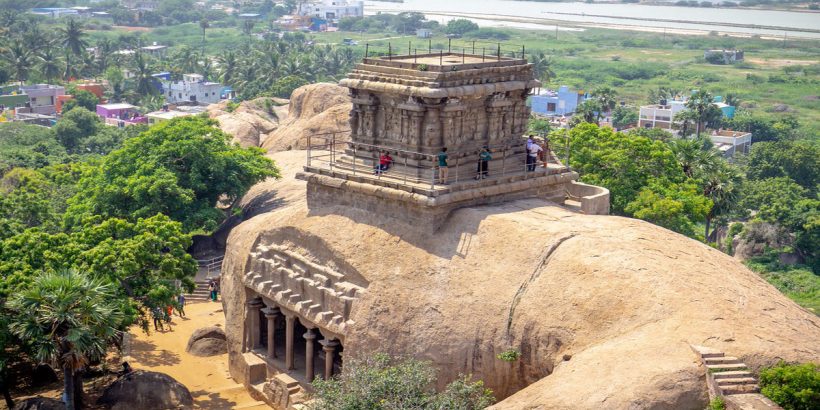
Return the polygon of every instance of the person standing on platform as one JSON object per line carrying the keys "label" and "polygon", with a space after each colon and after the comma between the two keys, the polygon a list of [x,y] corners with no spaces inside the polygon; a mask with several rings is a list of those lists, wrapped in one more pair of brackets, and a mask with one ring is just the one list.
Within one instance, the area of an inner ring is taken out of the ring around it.
{"label": "person standing on platform", "polygon": [[448,164],[447,160],[448,160],[447,148],[443,147],[437,155],[438,162],[439,176],[439,184],[443,185],[447,185],[448,175]]}

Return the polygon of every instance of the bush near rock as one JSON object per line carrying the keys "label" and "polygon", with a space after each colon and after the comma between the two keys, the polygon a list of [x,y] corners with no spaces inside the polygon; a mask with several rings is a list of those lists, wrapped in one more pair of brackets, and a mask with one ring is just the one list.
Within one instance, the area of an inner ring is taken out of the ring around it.
{"label": "bush near rock", "polygon": [[187,352],[195,356],[205,357],[218,355],[227,353],[227,339],[224,330],[215,326],[196,329],[189,339],[186,349]]}
{"label": "bush near rock", "polygon": [[117,410],[156,409],[164,409],[193,408],[193,399],[191,394],[185,386],[166,374],[156,372],[137,370],[119,378],[105,389],[98,402],[108,408]]}

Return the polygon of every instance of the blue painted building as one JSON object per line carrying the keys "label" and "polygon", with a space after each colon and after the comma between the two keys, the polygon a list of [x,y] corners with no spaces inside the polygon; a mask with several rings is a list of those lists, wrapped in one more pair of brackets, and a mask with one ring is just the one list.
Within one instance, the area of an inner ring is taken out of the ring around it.
{"label": "blue painted building", "polygon": [[567,115],[575,112],[577,106],[590,97],[582,91],[572,91],[566,86],[561,86],[558,91],[548,90],[542,90],[537,94],[532,96],[530,100],[532,112],[541,115]]}

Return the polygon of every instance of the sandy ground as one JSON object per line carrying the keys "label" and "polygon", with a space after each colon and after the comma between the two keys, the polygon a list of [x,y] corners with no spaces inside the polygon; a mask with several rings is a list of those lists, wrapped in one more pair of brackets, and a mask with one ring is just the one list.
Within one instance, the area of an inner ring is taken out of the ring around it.
{"label": "sandy ground", "polygon": [[819,61],[815,60],[805,60],[783,59],[773,59],[751,58],[746,58],[745,61],[767,67],[776,68],[781,68],[786,66],[795,65],[810,65],[815,64]]}
{"label": "sandy ground", "polygon": [[149,336],[140,329],[134,328],[131,333],[130,356],[125,359],[136,369],[142,369],[166,373],[184,385],[191,391],[197,408],[206,409],[270,409],[263,402],[259,402],[250,397],[243,386],[238,384],[228,375],[228,354],[209,357],[196,357],[185,352],[185,348],[190,335],[197,328],[213,325],[224,326],[224,320],[221,303],[191,302],[186,306],[186,318],[173,316],[171,330],[156,332],[152,330]]}

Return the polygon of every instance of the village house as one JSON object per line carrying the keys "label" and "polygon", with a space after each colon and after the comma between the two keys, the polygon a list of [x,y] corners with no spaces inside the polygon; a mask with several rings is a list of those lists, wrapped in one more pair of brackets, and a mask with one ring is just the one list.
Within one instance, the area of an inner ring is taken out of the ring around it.
{"label": "village house", "polygon": [[204,77],[199,74],[185,74],[182,81],[172,82],[171,81],[163,82],[163,93],[168,103],[192,102],[209,104],[219,102],[222,98],[223,85],[219,83],[205,81]]}
{"label": "village house", "polygon": [[722,49],[712,49],[704,51],[704,59],[710,62],[719,62],[721,61],[725,64],[729,64],[733,62],[742,61],[744,60],[744,51],[742,50],[730,49],[732,50]]}
{"label": "village house", "polygon": [[58,96],[65,95],[65,88],[57,85],[43,84],[20,86],[20,91],[28,96],[29,100],[28,104],[24,107],[18,108],[18,112],[48,115],[55,115],[57,112],[57,106]]}
{"label": "village house", "polygon": [[299,14],[303,16],[310,16],[329,21],[336,22],[340,19],[346,17],[364,17],[364,3],[361,1],[354,1],[350,2],[342,0],[323,0],[325,1],[314,2],[300,7]]}
{"label": "village house", "polygon": [[167,50],[167,46],[158,44],[154,41],[152,45],[146,46],[140,48],[143,52],[152,56],[153,57],[160,58],[165,56]]}
{"label": "village house", "polygon": [[530,99],[532,111],[537,114],[549,116],[556,116],[572,114],[583,101],[589,98],[589,95],[581,91],[572,91],[566,86],[561,86],[557,91],[545,89],[541,90],[534,95]]}
{"label": "village house", "polygon": [[[640,107],[638,127],[653,128],[672,129],[675,115],[682,111],[686,110],[686,103],[688,99],[679,97],[672,100],[663,99],[657,104],[644,105]],[[735,113],[736,107],[726,104],[721,96],[714,97],[714,105],[720,109],[724,118],[733,118]]]}
{"label": "village house", "polygon": [[712,132],[710,138],[716,149],[722,153],[725,157],[730,158],[739,152],[739,153],[748,154],[752,143],[752,133],[748,132],[728,130],[721,129]]}
{"label": "village house", "polygon": [[166,106],[161,110],[152,112],[145,115],[149,125],[151,125],[170,120],[175,118],[193,116],[206,112],[206,107],[202,106]]}
{"label": "village house", "polygon": [[136,107],[130,104],[124,103],[113,103],[109,104],[98,104],[96,107],[96,113],[104,122],[107,125],[122,127],[131,125],[147,123],[147,119],[139,114]]}

